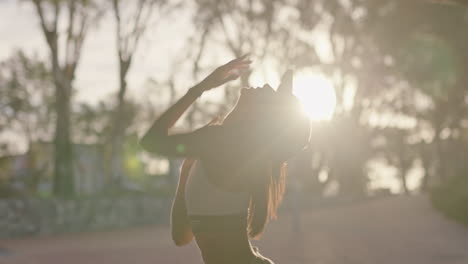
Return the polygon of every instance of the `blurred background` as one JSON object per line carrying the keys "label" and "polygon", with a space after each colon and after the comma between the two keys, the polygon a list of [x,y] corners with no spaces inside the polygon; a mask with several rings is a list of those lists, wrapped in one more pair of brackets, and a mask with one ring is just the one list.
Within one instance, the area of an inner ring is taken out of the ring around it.
{"label": "blurred background", "polygon": [[[0,0],[0,237],[12,239],[69,233],[109,230],[155,224],[167,229],[170,205],[177,181],[181,160],[155,156],[142,151],[137,140],[156,118],[192,86],[221,64],[247,53],[253,61],[251,71],[237,81],[204,94],[176,126],[175,131],[189,131],[204,125],[217,115],[225,115],[233,105],[242,86],[278,85],[281,74],[288,68],[295,68],[294,90],[313,126],[310,147],[289,162],[288,190],[283,210],[285,215],[290,214],[294,231],[306,222],[298,211],[365,205],[392,213],[398,224],[413,220],[405,213],[402,217],[394,207],[424,215],[420,209],[435,211],[433,217],[443,221],[429,203],[442,213],[459,222],[468,223],[468,51],[468,6],[462,1],[384,0],[105,0]],[[372,218],[373,209],[360,207],[343,215]],[[468,242],[466,230],[460,228],[464,241]],[[5,255],[13,254],[0,242]],[[468,263],[467,258],[455,263]],[[23,259],[13,263],[29,263]],[[316,263],[309,260],[296,263]]]}

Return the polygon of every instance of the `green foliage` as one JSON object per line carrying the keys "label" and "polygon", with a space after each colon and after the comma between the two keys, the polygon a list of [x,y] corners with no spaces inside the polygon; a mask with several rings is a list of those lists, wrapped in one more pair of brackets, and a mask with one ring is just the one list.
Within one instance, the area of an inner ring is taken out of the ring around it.
{"label": "green foliage", "polygon": [[[0,109],[1,113],[0,118],[0,134],[5,133],[15,133],[25,135],[27,141],[34,141],[46,139],[51,136],[53,130],[52,125],[54,98],[53,94],[52,77],[44,62],[40,61],[36,56],[27,56],[22,50],[17,50],[8,58],[0,63]],[[7,149],[6,154],[11,154],[7,151],[16,152],[17,149]],[[10,145],[14,145],[16,142],[5,142]]]}
{"label": "green foliage", "polygon": [[448,216],[461,222],[468,225],[468,178],[465,174],[454,178],[438,187],[434,189],[431,193],[431,199],[434,206]]}
{"label": "green foliage", "polygon": [[419,87],[423,93],[434,98],[435,101],[448,100],[450,89],[457,88],[458,82],[461,78],[461,64],[458,55],[458,51],[452,48],[452,45],[448,41],[433,35],[429,35],[417,34],[406,41],[404,48],[400,50],[397,59],[400,64],[401,72],[406,75],[408,80],[416,87]]}

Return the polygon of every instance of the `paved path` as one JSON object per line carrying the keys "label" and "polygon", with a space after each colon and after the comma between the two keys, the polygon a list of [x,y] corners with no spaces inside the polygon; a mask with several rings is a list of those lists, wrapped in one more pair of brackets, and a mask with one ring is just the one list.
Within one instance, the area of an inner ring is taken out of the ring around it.
{"label": "paved path", "polygon": [[[286,215],[279,216],[281,219],[271,224],[259,245],[262,253],[280,264],[391,264],[468,264],[468,229],[445,218],[433,210],[424,196],[410,197],[396,197],[366,202],[354,205],[324,209],[307,213],[302,216],[302,229],[299,234],[292,231],[290,217]],[[126,264],[130,263],[147,264],[201,264],[200,256],[195,245],[179,248],[172,246],[167,228],[161,227],[148,227],[122,231],[72,235],[20,240],[0,240],[0,248],[8,249],[7,254],[0,254],[0,264],[82,264]]]}

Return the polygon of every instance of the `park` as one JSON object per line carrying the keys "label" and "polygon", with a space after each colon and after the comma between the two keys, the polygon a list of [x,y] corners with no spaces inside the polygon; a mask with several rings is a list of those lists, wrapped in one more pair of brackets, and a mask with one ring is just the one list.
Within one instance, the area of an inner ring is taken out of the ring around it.
{"label": "park", "polygon": [[461,0],[75,0],[0,0],[0,134],[0,264],[72,263],[263,263],[320,264],[363,263],[454,264],[468,263],[468,57],[468,2]]}

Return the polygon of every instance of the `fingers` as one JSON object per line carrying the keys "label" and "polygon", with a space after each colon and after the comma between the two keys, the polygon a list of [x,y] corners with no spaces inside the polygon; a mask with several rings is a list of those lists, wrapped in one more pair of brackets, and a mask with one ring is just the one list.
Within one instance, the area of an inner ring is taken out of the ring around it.
{"label": "fingers", "polygon": [[239,59],[243,60],[249,56],[251,55],[248,53],[247,53],[238,58]]}
{"label": "fingers", "polygon": [[205,126],[205,127],[216,124],[220,123],[222,121],[222,117],[219,115],[217,115],[213,117],[210,122],[208,122]]}
{"label": "fingers", "polygon": [[221,119],[222,119],[220,115],[216,115],[209,123],[210,124],[215,124],[221,121]]}
{"label": "fingers", "polygon": [[225,66],[228,66],[224,69],[231,74],[234,72],[242,73],[248,71],[251,62],[250,60],[248,61],[244,61],[238,62],[231,64]]}
{"label": "fingers", "polygon": [[237,62],[250,61],[248,58],[248,56],[251,54],[245,54],[240,57],[233,60],[231,61],[233,62]]}
{"label": "fingers", "polygon": [[243,72],[249,69],[250,67],[250,65],[248,64],[241,64],[237,65],[233,66],[234,67],[230,70],[232,71],[236,71]]}
{"label": "fingers", "polygon": [[248,60],[249,61],[244,61],[229,63],[223,66],[223,68],[231,70],[232,69],[234,69],[239,68],[237,69],[244,68],[248,68],[250,65],[252,61]]}
{"label": "fingers", "polygon": [[231,81],[236,79],[239,78],[240,75],[237,73],[233,73],[229,74],[225,79],[225,82]]}
{"label": "fingers", "polygon": [[277,92],[282,93],[292,93],[293,79],[293,71],[289,69],[284,74],[281,80],[280,86],[278,87]]}
{"label": "fingers", "polygon": [[249,54],[246,54],[238,58],[232,60],[225,65],[239,65],[250,64],[252,61],[249,59],[248,58]]}
{"label": "fingers", "polygon": [[253,61],[249,59],[249,54],[246,54],[240,57],[241,58],[236,59],[236,62],[242,64],[249,64]]}
{"label": "fingers", "polygon": [[249,54],[245,54],[245,55],[235,59],[220,67],[219,70],[221,70],[221,74],[225,76],[223,82],[223,83],[237,79],[242,74],[249,71],[250,63],[251,65],[252,61],[248,59]]}
{"label": "fingers", "polygon": [[223,70],[225,77],[226,75],[225,79],[228,79],[229,77],[230,81],[233,77],[235,79],[238,77],[242,74],[249,71],[250,65],[250,61],[241,63],[233,64],[228,64],[224,66],[223,65],[222,72]]}
{"label": "fingers", "polygon": [[236,65],[239,64],[251,64],[252,62],[252,60],[248,59],[244,59],[236,61],[235,65],[236,63]]}

